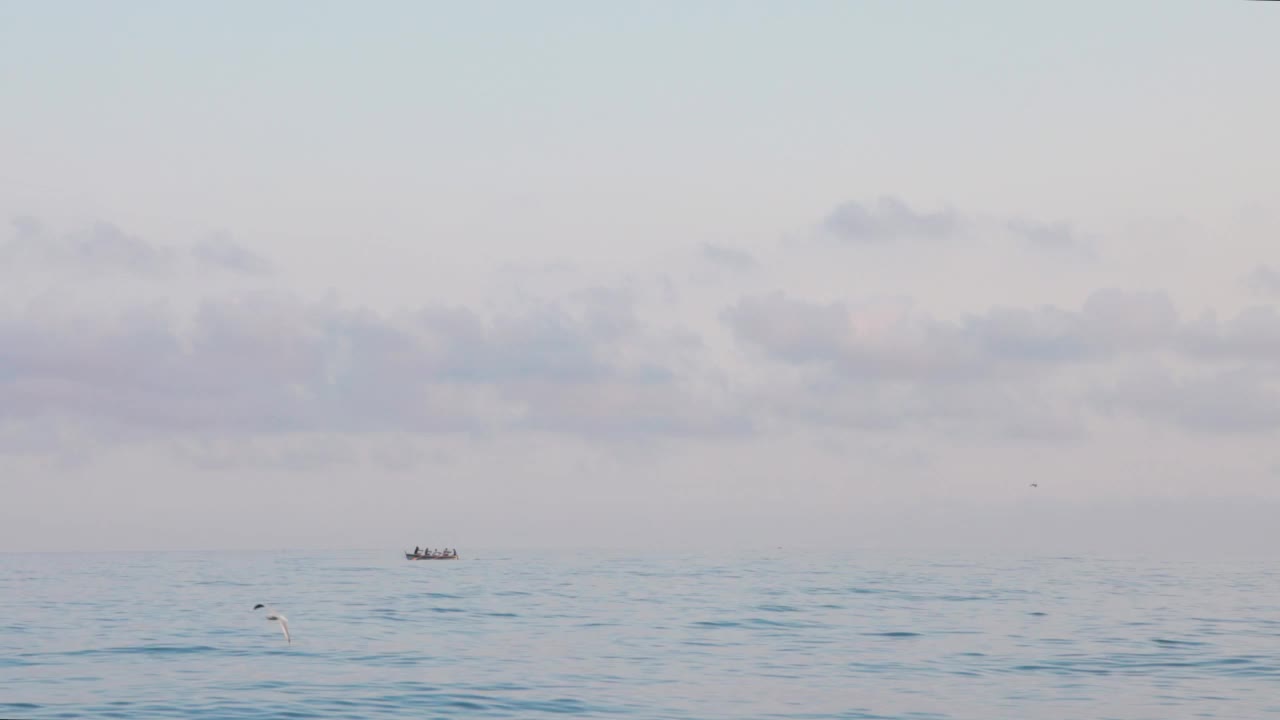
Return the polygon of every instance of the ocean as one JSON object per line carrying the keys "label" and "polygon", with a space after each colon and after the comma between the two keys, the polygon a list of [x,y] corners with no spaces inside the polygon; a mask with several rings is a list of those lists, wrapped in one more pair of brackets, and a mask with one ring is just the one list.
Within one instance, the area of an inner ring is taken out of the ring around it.
{"label": "ocean", "polygon": [[[1270,560],[1174,560],[771,550],[714,554],[467,551],[455,562],[410,562],[394,547],[378,551],[0,554],[0,718],[532,718],[565,716],[611,718],[832,718],[1009,720],[1244,718],[1280,717],[1280,565]],[[268,602],[289,618],[293,644],[253,605]]]}

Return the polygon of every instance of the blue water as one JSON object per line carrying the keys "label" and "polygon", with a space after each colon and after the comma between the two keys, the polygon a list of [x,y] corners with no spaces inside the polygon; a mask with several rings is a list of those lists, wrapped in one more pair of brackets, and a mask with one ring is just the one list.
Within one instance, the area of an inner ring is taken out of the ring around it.
{"label": "blue water", "polygon": [[[1269,561],[1153,561],[1086,558],[947,558],[869,553],[740,554],[645,557],[591,553],[474,552],[455,562],[407,562],[394,550],[317,553],[0,554],[0,718],[377,718],[381,717],[888,718],[1048,719],[1079,718],[1256,718],[1280,715],[1280,564]],[[269,602],[290,618],[292,645],[252,605]]]}

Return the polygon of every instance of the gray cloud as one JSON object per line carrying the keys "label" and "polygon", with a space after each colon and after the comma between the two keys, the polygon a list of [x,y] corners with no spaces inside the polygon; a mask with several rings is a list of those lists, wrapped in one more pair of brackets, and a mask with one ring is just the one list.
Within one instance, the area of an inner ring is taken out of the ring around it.
{"label": "gray cloud", "polygon": [[1092,247],[1071,223],[1065,221],[1043,222],[1021,219],[1016,219],[1008,222],[1006,227],[1028,246],[1036,249],[1057,252],[1071,252],[1092,254]]}
{"label": "gray cloud", "polygon": [[224,236],[219,236],[196,244],[191,249],[191,256],[201,263],[235,272],[251,275],[270,275],[274,270],[273,264],[265,258]]}
{"label": "gray cloud", "polygon": [[167,265],[173,261],[171,250],[156,246],[136,236],[127,234],[112,224],[98,223],[88,230],[70,234],[64,242],[76,259],[86,265],[115,265],[143,270],[155,270]]}
{"label": "gray cloud", "polygon": [[1246,370],[1219,371],[1180,379],[1160,369],[1150,369],[1143,373],[1128,375],[1095,396],[1098,406],[1109,412],[1128,411],[1151,420],[1174,423],[1188,429],[1220,433],[1263,432],[1280,428],[1280,396],[1275,375]]}
{"label": "gray cloud", "polygon": [[708,243],[704,243],[701,247],[701,255],[703,259],[713,264],[735,271],[748,271],[758,266],[754,257],[749,253],[740,249]]}
{"label": "gray cloud", "polygon": [[824,364],[856,377],[938,381],[986,377],[1029,369],[1053,367],[1121,352],[1149,349],[1174,343],[1181,330],[1174,306],[1163,293],[1127,292],[1107,289],[1093,293],[1077,312],[1048,307],[1025,309],[995,308],[983,315],[971,316],[957,322],[942,322],[920,313],[851,307],[838,303],[824,305],[792,300],[783,295],[745,298],[721,316],[740,342],[779,360],[800,364]]}
{"label": "gray cloud", "polygon": [[67,266],[83,270],[118,269],[146,273],[155,272],[170,267],[176,259],[171,249],[155,245],[133,235],[129,235],[110,223],[97,223],[91,227],[63,235],[50,235],[38,221],[32,218],[21,217],[12,221],[13,235],[9,241],[0,245],[0,257],[9,262],[30,262]]}
{"label": "gray cloud", "polygon": [[89,227],[62,234],[51,233],[35,218],[21,216],[11,220],[12,234],[9,240],[0,244],[0,259],[16,265],[31,264],[47,267],[67,268],[83,272],[121,272],[151,274],[174,271],[185,261],[198,267],[251,275],[269,275],[274,269],[269,261],[226,237],[217,237],[186,247],[179,245],[153,242],[129,233],[110,223],[100,222]]}
{"label": "gray cloud", "polygon": [[1259,264],[1243,279],[1245,286],[1257,292],[1268,294],[1280,294],[1280,271],[1266,264]]}
{"label": "gray cloud", "polygon": [[440,432],[524,429],[600,437],[742,432],[745,425],[706,397],[695,379],[675,372],[665,364],[688,350],[643,327],[617,298],[613,307],[591,295],[595,302],[529,308],[520,314],[486,317],[466,308],[432,307],[394,317],[261,295],[237,302],[207,302],[190,318],[176,317],[161,307],[139,308],[115,315],[67,317],[29,308],[0,317],[0,422],[38,419],[97,424],[158,436],[176,433],[257,434],[297,433]]}
{"label": "gray cloud", "polygon": [[[1097,290],[1075,311],[1052,308],[997,308],[948,323],[905,310],[803,302],[778,295],[744,298],[721,316],[741,345],[778,364],[807,372],[785,397],[774,394],[767,403],[789,417],[869,428],[890,428],[905,422],[945,421],[984,416],[984,424],[1003,423],[1009,433],[1061,437],[1078,432],[1080,402],[1091,396],[1096,407],[1127,410],[1148,418],[1160,418],[1192,429],[1234,431],[1269,427],[1280,412],[1273,412],[1271,383],[1280,379],[1280,314],[1272,307],[1249,309],[1224,322],[1209,315],[1193,322],[1182,322],[1165,293]],[[1115,381],[1112,376],[1129,358],[1170,358],[1189,374],[1184,378]]]}
{"label": "gray cloud", "polygon": [[201,437],[175,441],[171,447],[173,454],[193,466],[207,470],[220,471],[263,468],[292,471],[312,471],[338,466],[356,465],[364,459],[364,453],[360,452],[350,438],[340,435],[299,435],[281,439],[275,438],[270,439],[235,437]]}
{"label": "gray cloud", "polygon": [[955,211],[948,209],[932,212],[922,212],[913,209],[898,198],[887,196],[881,198],[873,205],[867,205],[854,201],[846,202],[835,209],[823,220],[822,227],[827,233],[844,242],[862,244],[904,239],[909,240],[937,240],[954,236],[963,229],[963,220]]}
{"label": "gray cloud", "polygon": [[1056,257],[1094,258],[1096,251],[1094,245],[1072,222],[1061,220],[1048,222],[1023,218],[996,220],[965,213],[949,208],[933,211],[917,210],[896,196],[880,197],[873,205],[852,200],[838,206],[821,221],[820,230],[828,237],[849,245],[867,245],[919,241],[964,240],[972,243],[985,235],[1013,241],[1014,246],[1052,254]]}
{"label": "gray cloud", "polygon": [[1179,330],[1179,345],[1182,350],[1197,357],[1214,360],[1256,363],[1273,368],[1280,367],[1280,314],[1274,306],[1255,306],[1245,309],[1227,321],[1219,321],[1214,314],[1208,314],[1195,321],[1188,323]]}
{"label": "gray cloud", "polygon": [[19,216],[12,219],[11,223],[14,233],[14,240],[23,241],[38,237],[43,233],[43,226],[38,219],[30,216]]}

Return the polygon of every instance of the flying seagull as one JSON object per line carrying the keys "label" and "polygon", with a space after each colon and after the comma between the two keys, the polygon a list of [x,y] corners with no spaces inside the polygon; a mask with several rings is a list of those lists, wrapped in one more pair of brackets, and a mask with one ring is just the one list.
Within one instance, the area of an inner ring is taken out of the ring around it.
{"label": "flying seagull", "polygon": [[1031,482],[1030,487],[1034,488],[1038,488],[1038,484],[1036,483],[1032,483]]}
{"label": "flying seagull", "polygon": [[252,609],[256,610],[265,608],[267,611],[266,619],[270,621],[278,621],[288,644],[291,644],[291,639],[288,627],[287,617],[284,616],[268,606],[262,604],[258,604]]}

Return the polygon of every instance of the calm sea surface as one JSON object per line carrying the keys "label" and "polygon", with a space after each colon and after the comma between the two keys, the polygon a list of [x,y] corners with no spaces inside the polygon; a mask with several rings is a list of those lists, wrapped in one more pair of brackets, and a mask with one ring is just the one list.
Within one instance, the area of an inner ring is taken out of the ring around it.
{"label": "calm sea surface", "polygon": [[[470,717],[798,718],[1137,719],[1280,717],[1280,563],[1039,558],[947,558],[876,553],[654,556],[559,553],[472,552],[455,562],[409,562],[389,551],[246,553],[0,554],[0,718],[289,718]],[[293,645],[252,605],[269,602],[290,618]]]}

